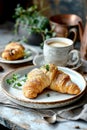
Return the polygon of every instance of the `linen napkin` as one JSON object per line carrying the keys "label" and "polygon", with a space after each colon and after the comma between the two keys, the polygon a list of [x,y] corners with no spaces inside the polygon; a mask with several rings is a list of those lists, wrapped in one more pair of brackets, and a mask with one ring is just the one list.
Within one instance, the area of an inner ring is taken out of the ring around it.
{"label": "linen napkin", "polygon": [[[84,94],[79,100],[75,102],[70,105],[64,106],[65,107],[60,107],[52,109],[34,109],[25,107],[15,103],[9,100],[5,94],[4,94],[2,90],[0,90],[0,105],[7,107],[13,108],[14,109],[18,109],[24,111],[32,111],[32,110],[36,112],[41,113],[39,114],[43,116],[41,117],[45,116],[49,115],[48,116],[55,114],[57,114],[57,121],[65,121],[60,119],[63,118],[61,119],[73,120],[77,120],[81,119],[85,121],[87,121],[87,94]],[[59,118],[60,117],[62,118]]]}
{"label": "linen napkin", "polygon": [[76,109],[72,109],[67,111],[59,112],[61,113],[57,115],[59,115],[59,117],[69,120],[82,120],[87,121],[87,104],[83,105],[84,106],[77,108],[79,109],[74,108]]}

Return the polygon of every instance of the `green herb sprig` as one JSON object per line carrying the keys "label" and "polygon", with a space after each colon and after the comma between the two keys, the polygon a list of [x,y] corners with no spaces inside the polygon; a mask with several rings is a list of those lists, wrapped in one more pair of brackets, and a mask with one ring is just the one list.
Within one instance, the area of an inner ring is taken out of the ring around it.
{"label": "green herb sprig", "polygon": [[[50,22],[48,18],[45,16],[44,17],[41,13],[45,10],[43,9],[39,11],[37,5],[32,5],[31,7],[27,7],[27,9],[25,9],[18,4],[16,8],[15,9],[15,15],[14,13],[13,17],[15,20],[15,33],[18,33],[18,29],[21,23],[24,29],[25,28],[28,34],[36,33],[40,33],[42,35],[43,39],[43,41],[46,39],[50,38],[51,37],[55,37],[56,35],[56,33],[52,30],[50,26]],[[27,38],[23,36],[23,40],[24,38],[27,42]],[[41,48],[43,48],[43,42],[41,44]]]}
{"label": "green herb sprig", "polygon": [[25,49],[24,55],[24,59],[25,59],[31,56],[32,54],[30,50],[28,48],[26,51]]}
{"label": "green herb sprig", "polygon": [[48,70],[49,72],[50,68],[49,64],[47,64],[40,67],[46,69],[47,72]]}
{"label": "green herb sprig", "polygon": [[20,89],[22,88],[22,84],[25,82],[26,82],[27,77],[26,73],[21,79],[21,75],[17,74],[13,74],[11,78],[7,79],[6,80],[7,84],[12,85],[13,88]]}
{"label": "green herb sprig", "polygon": [[46,70],[49,71],[50,67],[48,64],[46,65],[45,66]]}

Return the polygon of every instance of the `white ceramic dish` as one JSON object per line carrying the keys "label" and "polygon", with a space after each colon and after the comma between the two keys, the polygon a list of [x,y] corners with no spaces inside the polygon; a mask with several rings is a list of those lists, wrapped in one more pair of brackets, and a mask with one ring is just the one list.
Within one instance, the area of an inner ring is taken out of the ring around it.
{"label": "white ceramic dish", "polygon": [[[60,93],[48,90],[49,91],[44,91],[42,94],[38,95],[38,97],[34,99],[29,99],[24,96],[22,92],[22,90],[13,88],[11,84],[10,86],[6,81],[7,79],[12,77],[13,74],[20,74],[21,76],[21,77],[26,74],[34,68],[39,67],[37,66],[27,66],[29,67],[24,67],[20,69],[15,70],[9,73],[5,76],[1,82],[1,87],[3,91],[7,96],[7,98],[14,102],[23,106],[29,107],[32,108],[53,108],[65,106],[72,103],[76,101],[80,98],[81,98],[85,91],[86,87],[86,82],[82,75],[81,75],[73,70],[70,69],[65,67],[58,67],[58,69],[59,69],[70,75],[72,81],[76,83],[76,84],[80,87],[81,91],[82,92],[77,95],[62,94]],[[51,96],[46,96],[49,94]]]}
{"label": "white ceramic dish", "polygon": [[[33,64],[39,66],[41,66],[45,64],[44,58],[43,54],[39,55],[36,55],[33,60]],[[80,62],[77,66],[73,66],[72,68],[68,66],[67,67],[72,69],[75,70],[79,69],[82,65],[82,62]]]}
{"label": "white ceramic dish", "polygon": [[1,57],[2,52],[4,49],[5,48],[0,48],[0,62],[3,63],[12,64],[16,64],[28,62],[32,60],[33,60],[34,56],[36,56],[37,53],[35,51],[28,47],[27,49],[25,46],[25,51],[28,53],[30,53],[30,56],[27,57],[22,59],[10,61],[11,60],[6,60]]}

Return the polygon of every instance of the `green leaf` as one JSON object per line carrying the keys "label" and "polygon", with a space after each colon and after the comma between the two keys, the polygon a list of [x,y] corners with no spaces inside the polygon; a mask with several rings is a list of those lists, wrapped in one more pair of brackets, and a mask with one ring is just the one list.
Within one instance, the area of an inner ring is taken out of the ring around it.
{"label": "green leaf", "polygon": [[9,85],[15,82],[14,81],[13,79],[12,79],[8,79],[6,80]]}
{"label": "green leaf", "polygon": [[45,66],[47,71],[49,71],[50,67],[48,64],[46,65]]}
{"label": "green leaf", "polygon": [[[55,32],[54,34],[52,30],[51,31],[50,23],[49,19],[41,14],[41,10],[39,12],[38,9],[37,5],[32,5],[34,6],[29,7],[26,9],[25,9],[19,5],[18,4],[15,10],[15,12],[14,16],[16,17],[14,17],[16,21],[15,22],[15,31],[17,34],[18,30],[18,29],[21,24],[23,25],[25,25],[21,27],[25,29],[23,30],[26,30],[28,34],[37,33],[41,33],[42,36],[43,34],[43,40],[47,39],[51,37],[54,37],[55,36]],[[42,10],[45,11],[43,8]],[[26,24],[27,28],[25,27]],[[24,38],[27,39],[27,37]]]}
{"label": "green leaf", "polygon": [[25,74],[22,78],[20,74],[13,74],[12,77],[6,80],[7,84],[11,85],[14,89],[15,88],[19,89],[19,87],[22,87],[22,83],[26,82],[27,76],[27,74]]}

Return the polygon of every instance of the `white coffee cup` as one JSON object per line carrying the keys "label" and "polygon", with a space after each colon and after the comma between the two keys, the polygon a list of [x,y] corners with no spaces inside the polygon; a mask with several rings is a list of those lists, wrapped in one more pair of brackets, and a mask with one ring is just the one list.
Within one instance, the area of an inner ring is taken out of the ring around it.
{"label": "white coffee cup", "polygon": [[[52,63],[59,66],[66,66],[69,60],[70,63],[70,59],[69,58],[71,57],[70,54],[71,56],[74,52],[79,55],[75,57],[73,65],[75,62],[75,64],[79,61],[80,57],[78,50],[77,50],[74,51],[73,47],[74,43],[71,39],[62,37],[56,37],[54,38],[50,38],[44,41],[43,51],[44,59],[45,63]],[[75,52],[77,51],[77,53]]]}

